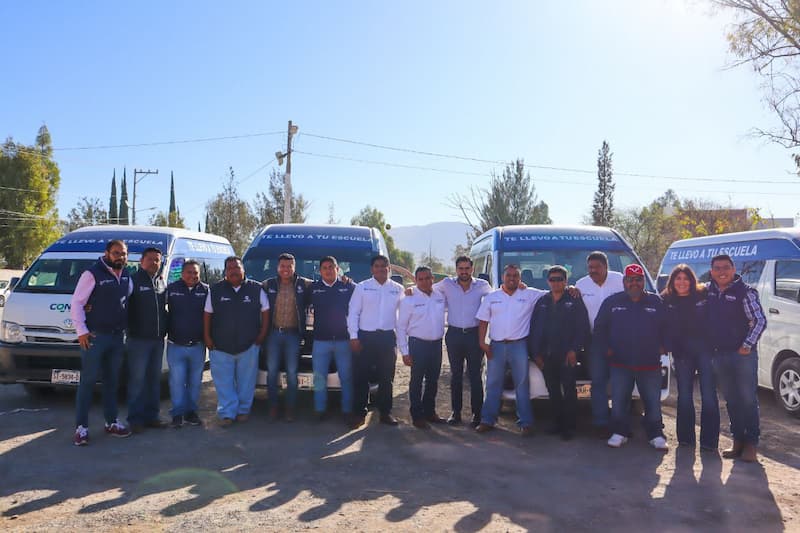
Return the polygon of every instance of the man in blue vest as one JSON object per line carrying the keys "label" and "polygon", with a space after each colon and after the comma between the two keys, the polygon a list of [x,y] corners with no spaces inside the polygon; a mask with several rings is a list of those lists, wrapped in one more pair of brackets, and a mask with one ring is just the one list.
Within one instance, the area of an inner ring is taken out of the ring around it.
{"label": "man in blue vest", "polygon": [[167,357],[169,368],[169,381],[172,406],[171,414],[173,428],[180,428],[183,424],[200,425],[201,421],[197,413],[199,397],[206,351],[203,341],[203,317],[205,302],[210,286],[200,281],[200,266],[197,260],[189,259],[183,265],[180,279],[170,284],[167,289],[168,313],[169,311]]}
{"label": "man in blue vest", "polygon": [[311,280],[298,276],[295,270],[295,257],[288,253],[281,253],[278,259],[277,276],[264,281],[263,286],[269,300],[270,322],[272,326],[267,339],[268,394],[270,403],[269,418],[276,419],[278,415],[279,374],[282,362],[286,370],[287,384],[285,402],[285,418],[287,422],[293,422],[298,383],[297,377],[300,351],[300,342],[306,331],[306,318],[307,296]]}
{"label": "man in blue vest", "polygon": [[723,451],[723,458],[739,458],[746,462],[757,462],[757,447],[760,435],[757,384],[758,361],[757,344],[766,327],[767,322],[756,290],[745,283],[737,273],[732,258],[725,254],[715,256],[711,262],[711,281],[708,285],[708,338],[712,353],[712,361],[720,388],[726,400],[733,440],[732,448]]}
{"label": "man in blue vest", "polygon": [[128,359],[128,422],[133,433],[140,433],[146,428],[164,429],[168,425],[159,418],[160,396],[160,382],[165,338],[167,327],[166,296],[166,285],[160,274],[162,251],[156,248],[146,248],[141,256],[139,269],[131,276],[132,290],[129,300],[127,349]]}
{"label": "man in blue vest", "polygon": [[314,376],[314,408],[317,418],[321,420],[325,418],[327,405],[327,381],[331,360],[335,361],[341,387],[341,407],[346,423],[354,429],[361,425],[360,420],[352,415],[353,407],[353,388],[352,357],[347,326],[347,317],[349,302],[356,285],[350,280],[338,280],[338,265],[335,257],[327,256],[320,260],[320,280],[314,281],[310,288],[310,301],[314,310],[314,339],[312,353],[312,360]]}
{"label": "man in blue vest", "polygon": [[217,414],[220,426],[229,427],[236,421],[242,423],[248,420],[254,396],[258,367],[258,351],[266,336],[269,323],[269,304],[260,283],[245,278],[245,271],[241,258],[232,256],[225,259],[225,278],[211,287],[205,305],[203,321],[205,343],[210,352],[211,371],[218,398]]}
{"label": "man in blue vest", "polygon": [[125,268],[127,261],[127,247],[123,241],[113,239],[107,243],[104,255],[89,269],[82,273],[71,300],[71,316],[77,331],[81,352],[81,373],[76,399],[76,428],[73,444],[80,447],[89,443],[88,416],[94,388],[99,373],[102,379],[105,426],[105,433],[117,437],[128,437],[131,431],[118,421],[117,392],[118,379],[124,350],[124,333],[127,326],[127,300],[130,293],[130,277]]}

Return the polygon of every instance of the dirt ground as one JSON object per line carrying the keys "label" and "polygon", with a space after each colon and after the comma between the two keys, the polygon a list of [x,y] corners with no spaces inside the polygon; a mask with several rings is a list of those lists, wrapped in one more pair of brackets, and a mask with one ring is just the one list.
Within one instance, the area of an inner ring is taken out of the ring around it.
{"label": "dirt ground", "polygon": [[[407,393],[408,370],[399,364],[395,388],[395,413],[405,422],[396,428],[380,425],[372,413],[365,428],[349,432],[336,418],[320,423],[312,420],[310,394],[301,394],[302,414],[295,423],[267,421],[264,393],[259,391],[251,420],[224,430],[214,423],[215,392],[206,372],[202,395],[203,427],[151,430],[124,440],[104,436],[100,428],[102,406],[96,400],[91,413],[91,444],[83,449],[72,446],[74,391],[28,396],[21,386],[0,386],[0,530],[130,529],[135,530],[243,530],[257,527],[267,530],[380,531],[389,529],[404,531],[553,531],[578,530],[651,531],[800,531],[799,422],[781,412],[768,391],[762,391],[762,463],[747,464],[686,448],[674,448],[664,455],[649,448],[638,425],[634,439],[620,450],[611,449],[590,434],[588,403],[581,404],[579,437],[567,443],[540,431],[532,439],[512,432],[514,417],[506,412],[499,430],[480,436],[468,427],[437,426],[431,431],[416,430],[409,424]],[[438,396],[439,414],[449,413],[449,369],[445,361]],[[664,420],[670,445],[675,445],[675,396],[664,404]],[[538,427],[546,426],[548,402],[533,402]],[[726,432],[721,439],[722,448],[731,443]],[[163,400],[162,415],[166,417],[170,402]]]}

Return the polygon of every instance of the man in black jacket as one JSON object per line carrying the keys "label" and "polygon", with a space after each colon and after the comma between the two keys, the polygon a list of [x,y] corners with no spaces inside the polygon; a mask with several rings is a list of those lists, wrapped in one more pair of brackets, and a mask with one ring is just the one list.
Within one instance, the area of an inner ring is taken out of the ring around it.
{"label": "man in black jacket", "polygon": [[568,272],[563,266],[555,265],[549,269],[547,280],[551,290],[537,301],[531,319],[531,335],[528,339],[528,347],[529,355],[543,373],[548,391],[554,419],[551,433],[560,433],[564,440],[570,440],[575,433],[577,404],[576,377],[577,355],[588,333],[589,328],[587,311],[581,299],[573,297],[566,291]]}
{"label": "man in black jacket", "polygon": [[164,349],[164,339],[167,329],[166,296],[166,284],[159,273],[163,253],[158,248],[148,248],[143,251],[140,261],[140,268],[131,276],[132,292],[129,298],[127,351],[128,357],[128,421],[132,431],[139,434],[146,427],[163,429],[168,425],[159,418],[161,372]]}

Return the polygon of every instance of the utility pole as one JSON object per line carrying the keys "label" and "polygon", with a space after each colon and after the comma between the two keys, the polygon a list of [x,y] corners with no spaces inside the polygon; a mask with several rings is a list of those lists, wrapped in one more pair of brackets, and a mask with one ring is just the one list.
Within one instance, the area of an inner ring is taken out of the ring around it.
{"label": "utility pole", "polygon": [[[143,179],[148,175],[154,174],[158,174],[159,170],[148,170],[134,169],[134,182],[133,191],[132,224],[135,225],[136,223],[136,209],[137,187],[137,183]],[[142,178],[137,177],[141,174]]]}
{"label": "utility pole", "polygon": [[291,165],[292,139],[299,129],[297,125],[293,125],[291,120],[289,120],[287,134],[287,149],[286,153],[276,152],[275,156],[279,166],[283,164],[284,157],[286,160],[286,171],[284,175],[284,213],[283,220],[285,224],[291,222],[291,200],[292,196],[291,181]]}

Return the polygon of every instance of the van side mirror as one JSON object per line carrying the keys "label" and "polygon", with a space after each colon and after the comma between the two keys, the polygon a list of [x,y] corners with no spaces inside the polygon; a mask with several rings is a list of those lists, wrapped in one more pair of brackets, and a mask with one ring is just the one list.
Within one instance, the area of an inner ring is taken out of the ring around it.
{"label": "van side mirror", "polygon": [[396,275],[392,275],[390,279],[395,282],[401,285],[404,285],[403,281],[403,277],[401,275],[395,274]]}
{"label": "van side mirror", "polygon": [[669,277],[669,276],[665,274],[662,274],[658,276],[656,286],[657,284],[657,292],[660,294],[666,287]]}
{"label": "van side mirror", "polygon": [[478,276],[478,278],[488,282],[490,281],[489,275],[486,273],[479,273]]}

